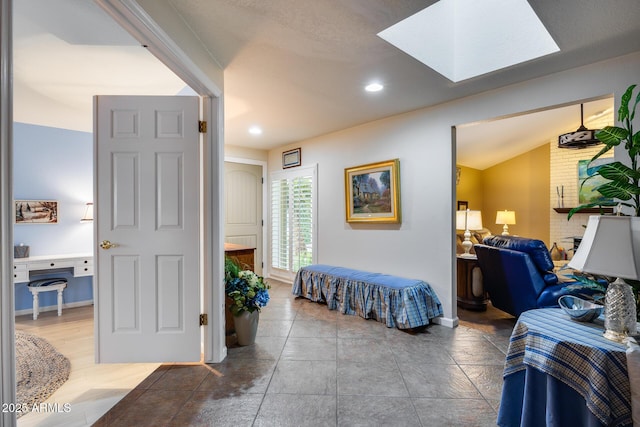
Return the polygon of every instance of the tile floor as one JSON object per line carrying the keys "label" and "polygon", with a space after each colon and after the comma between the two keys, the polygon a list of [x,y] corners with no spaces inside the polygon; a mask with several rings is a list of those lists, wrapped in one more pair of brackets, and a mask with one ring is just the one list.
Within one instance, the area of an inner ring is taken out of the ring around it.
{"label": "tile floor", "polygon": [[293,297],[290,293],[290,286],[271,280],[271,302],[261,313],[257,340],[254,345],[245,347],[230,345],[227,358],[223,363],[209,365],[163,364],[93,425],[100,426],[367,426],[379,425],[400,426],[495,426],[502,384],[502,371],[509,335],[516,319],[494,309],[479,313],[460,310],[461,326],[452,329],[432,324],[417,334],[388,328],[381,323],[328,310],[326,306]]}

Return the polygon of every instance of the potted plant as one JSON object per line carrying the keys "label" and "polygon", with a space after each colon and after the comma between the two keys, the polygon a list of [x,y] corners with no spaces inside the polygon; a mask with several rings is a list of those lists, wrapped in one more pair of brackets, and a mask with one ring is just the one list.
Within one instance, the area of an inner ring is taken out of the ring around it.
{"label": "potted plant", "polygon": [[250,270],[243,270],[232,260],[226,257],[225,262],[225,292],[227,297],[228,308],[233,316],[235,330],[238,340],[238,345],[249,345],[254,343],[258,325],[259,317],[259,313],[262,307],[266,306],[269,300],[269,295],[268,290],[271,287],[265,282],[263,277]]}

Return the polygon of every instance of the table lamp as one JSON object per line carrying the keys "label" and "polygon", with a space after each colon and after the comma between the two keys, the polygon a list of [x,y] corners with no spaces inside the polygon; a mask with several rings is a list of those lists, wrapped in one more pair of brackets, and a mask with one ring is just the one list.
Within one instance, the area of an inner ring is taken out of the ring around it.
{"label": "table lamp", "polygon": [[496,220],[496,224],[503,225],[503,230],[502,235],[509,235],[508,225],[516,225],[515,215],[515,211],[503,210],[505,211],[497,211]]}
{"label": "table lamp", "polygon": [[587,225],[583,238],[575,254],[567,266],[571,268],[589,273],[618,278],[608,285],[605,297],[605,330],[604,337],[611,340],[621,342],[628,336],[636,333],[636,300],[630,286],[621,279],[639,280],[640,276],[640,217],[614,216],[590,216]]}
{"label": "table lamp", "polygon": [[90,203],[86,203],[85,210],[84,214],[80,221],[83,222],[89,222],[93,221],[93,203],[89,202]]}
{"label": "table lamp", "polygon": [[482,223],[481,211],[474,211],[467,209],[467,210],[456,211],[456,229],[460,230],[464,230],[464,240],[462,246],[465,252],[460,256],[467,257],[474,257],[469,252],[473,244],[470,239],[471,235],[470,230],[479,230],[483,228]]}

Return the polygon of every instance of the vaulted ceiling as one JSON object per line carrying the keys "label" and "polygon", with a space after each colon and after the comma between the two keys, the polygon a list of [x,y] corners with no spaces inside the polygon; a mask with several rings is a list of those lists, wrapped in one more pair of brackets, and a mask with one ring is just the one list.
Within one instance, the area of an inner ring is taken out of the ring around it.
{"label": "vaulted ceiling", "polygon": [[[430,106],[640,50],[640,2],[633,0],[606,2],[599,0],[528,0],[531,6],[560,48],[559,52],[460,82],[454,83],[377,36],[380,31],[435,3],[431,0],[169,0],[178,18],[185,22],[224,69],[225,117],[225,139],[227,144],[263,149],[269,149],[393,115]],[[79,114],[65,123],[78,122],[76,128],[66,124],[59,127],[91,129],[91,96],[95,94],[118,93],[176,94],[185,86],[92,3],[74,0],[31,0],[15,2],[15,120],[38,124],[46,114],[37,105],[61,105],[52,115]],[[554,135],[576,129],[579,125],[579,115],[574,108],[566,111],[566,121],[545,119],[545,126],[535,125],[533,116],[515,126],[526,133],[526,126],[531,125],[540,132],[537,144],[543,143]],[[483,132],[474,132],[474,141],[459,139],[459,153],[464,154],[466,144],[479,146]],[[383,82],[385,90],[368,94],[362,88],[372,80]],[[585,107],[585,117],[603,111],[601,104]],[[250,135],[247,128],[257,124],[264,130],[261,136]],[[497,161],[485,158],[484,165]],[[496,143],[494,134],[488,138]]]}

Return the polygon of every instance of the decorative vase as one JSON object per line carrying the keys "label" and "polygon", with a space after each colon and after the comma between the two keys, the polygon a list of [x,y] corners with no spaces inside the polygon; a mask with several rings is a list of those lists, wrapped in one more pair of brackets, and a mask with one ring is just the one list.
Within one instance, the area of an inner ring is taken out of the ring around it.
{"label": "decorative vase", "polygon": [[562,250],[558,247],[556,242],[554,242],[550,252],[551,259],[554,261],[558,261],[563,259]]}
{"label": "decorative vase", "polygon": [[258,326],[259,318],[259,311],[257,310],[252,312],[244,311],[239,316],[234,316],[235,330],[238,341],[238,345],[245,346],[254,344]]}

